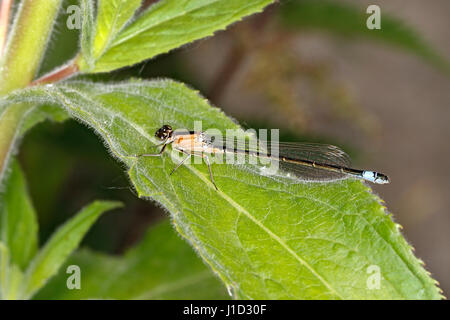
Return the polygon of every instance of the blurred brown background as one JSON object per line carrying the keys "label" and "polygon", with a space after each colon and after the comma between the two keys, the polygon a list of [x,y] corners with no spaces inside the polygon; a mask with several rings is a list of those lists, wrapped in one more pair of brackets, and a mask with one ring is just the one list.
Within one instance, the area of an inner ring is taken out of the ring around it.
{"label": "blurred brown background", "polygon": [[[332,143],[342,147],[354,158],[356,167],[379,170],[389,175],[392,181],[390,185],[374,186],[374,190],[384,199],[395,220],[403,226],[403,233],[447,296],[450,291],[450,231],[450,166],[450,149],[447,142],[450,137],[450,75],[411,52],[371,39],[343,37],[312,30],[285,30],[276,18],[279,8],[276,4],[260,15],[256,15],[214,36],[139,65],[112,74],[93,77],[104,81],[116,81],[134,76],[147,78],[170,77],[187,83],[198,89],[215,104],[246,127],[279,128],[286,139]],[[99,198],[119,199],[126,203],[126,212],[107,215],[90,232],[84,244],[99,250],[119,253],[137,241],[150,223],[168,216],[151,203],[136,198],[120,165],[109,157],[102,144],[89,129],[70,121],[63,124],[41,124],[25,138],[20,156],[29,180],[31,193],[39,214],[42,241],[56,227],[88,201]],[[369,3],[381,6],[381,28],[384,14],[394,16],[412,28],[442,57],[450,62],[450,0],[390,0],[378,1],[353,0],[341,1],[365,11]],[[76,49],[77,30],[66,30],[63,15],[56,27],[59,35],[49,47],[51,52],[44,63],[42,73],[72,56]],[[52,168],[51,173],[38,169],[43,167]],[[65,7],[75,1],[66,1]]]}

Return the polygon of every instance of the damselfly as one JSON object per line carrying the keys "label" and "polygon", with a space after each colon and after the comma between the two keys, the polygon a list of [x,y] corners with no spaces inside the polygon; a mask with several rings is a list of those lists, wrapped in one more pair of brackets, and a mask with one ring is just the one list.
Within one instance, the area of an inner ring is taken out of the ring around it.
{"label": "damselfly", "polygon": [[[249,148],[245,145],[239,146],[230,146],[222,141],[218,141],[204,133],[192,131],[188,132],[184,131],[174,131],[170,125],[164,125],[155,132],[155,137],[162,141],[160,151],[153,154],[142,154],[137,157],[161,156],[168,145],[171,144],[174,149],[187,155],[174,168],[171,172],[170,175],[174,172],[187,160],[192,156],[202,157],[205,161],[208,167],[211,181],[217,190],[217,188],[212,173],[209,155],[228,154],[242,154],[249,157],[254,157],[265,158],[278,163],[281,170],[294,174],[299,180],[314,181],[330,181],[349,177],[353,177],[382,185],[390,182],[386,175],[374,171],[354,169],[350,167],[350,159],[346,153],[336,146],[322,144],[300,143],[270,143],[266,145],[264,152],[260,150]],[[275,146],[277,149],[277,155],[270,152]]]}

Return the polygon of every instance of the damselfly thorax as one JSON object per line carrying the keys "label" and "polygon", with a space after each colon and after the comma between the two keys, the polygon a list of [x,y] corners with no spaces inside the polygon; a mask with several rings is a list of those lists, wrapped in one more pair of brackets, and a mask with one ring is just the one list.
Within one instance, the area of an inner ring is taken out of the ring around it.
{"label": "damselfly thorax", "polygon": [[[390,182],[386,175],[374,171],[354,169],[350,167],[350,159],[347,154],[336,146],[322,144],[302,143],[266,143],[264,150],[252,148],[247,145],[231,145],[224,140],[209,136],[203,132],[174,131],[170,125],[164,125],[155,132],[155,136],[162,141],[160,152],[153,154],[142,154],[138,156],[161,156],[165,149],[170,144],[176,150],[187,155],[175,167],[170,174],[174,172],[187,160],[192,156],[202,157],[208,166],[210,177],[213,184],[217,188],[213,176],[209,156],[219,154],[238,154],[250,157],[265,158],[278,163],[281,170],[291,173],[300,180],[311,181],[331,181],[348,177],[353,177],[382,185]],[[276,153],[270,152],[276,148]]]}

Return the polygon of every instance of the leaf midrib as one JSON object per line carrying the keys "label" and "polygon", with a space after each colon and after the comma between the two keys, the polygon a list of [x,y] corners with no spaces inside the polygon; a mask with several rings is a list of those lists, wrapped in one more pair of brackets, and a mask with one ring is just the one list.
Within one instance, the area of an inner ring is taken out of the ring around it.
{"label": "leaf midrib", "polygon": [[[122,43],[127,41],[131,38],[135,37],[142,33],[147,31],[160,24],[162,24],[175,19],[182,16],[202,8],[207,7],[220,1],[222,0],[217,0],[207,4],[196,7],[191,9],[192,10],[180,12],[179,14],[173,15],[169,17],[166,19],[159,20],[152,24],[151,24],[144,28],[140,28],[137,32],[131,33],[127,36],[122,38],[120,38],[120,33],[118,36],[118,41],[114,43],[113,43],[112,47],[114,47]],[[138,19],[144,16],[145,14],[144,12]],[[139,20],[136,20],[136,24],[137,22]],[[151,7],[148,9],[151,10]]]}
{"label": "leaf midrib", "polygon": [[185,165],[188,169],[202,180],[208,187],[212,189],[216,192],[226,201],[234,208],[238,211],[242,213],[261,229],[268,234],[270,238],[277,242],[291,255],[299,262],[303,265],[321,282],[334,294],[338,297],[343,300],[344,299],[323,277],[311,266],[302,258],[289,246],[279,237],[256,218],[248,211],[240,205],[224,192],[220,190],[216,190],[211,182],[205,178],[203,174],[198,170],[189,165]]}
{"label": "leaf midrib", "polygon": [[[403,255],[399,253],[393,245],[383,237],[377,229],[366,219],[364,215],[356,215],[364,221],[366,225],[374,231],[378,236],[381,239],[386,243],[388,248],[389,248],[394,252],[396,256],[398,256],[403,263],[411,274],[426,288],[426,284],[419,275],[414,272],[411,265],[405,260]],[[299,195],[280,189],[274,189],[265,187],[264,189],[275,192],[280,192],[285,193],[292,197],[297,198],[302,198],[306,199],[310,201],[317,202],[324,206],[326,206],[335,211],[339,212],[338,208],[333,206],[326,202],[316,199],[308,197],[304,195]],[[395,282],[388,281],[391,285],[399,294],[399,295],[403,297],[403,294],[397,287]],[[258,188],[262,188],[262,187],[252,183],[252,186]],[[387,281],[389,277],[384,276]],[[234,177],[226,177],[232,179]],[[384,220],[382,224],[385,224]],[[350,215],[355,215],[354,213]]]}

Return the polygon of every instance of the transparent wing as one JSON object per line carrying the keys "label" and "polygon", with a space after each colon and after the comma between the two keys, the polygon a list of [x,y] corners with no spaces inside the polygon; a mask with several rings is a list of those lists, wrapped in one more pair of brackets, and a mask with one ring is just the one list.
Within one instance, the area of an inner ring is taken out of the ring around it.
{"label": "transparent wing", "polygon": [[[341,149],[332,145],[309,143],[269,143],[267,146],[267,150],[272,154],[278,147],[279,155],[278,159],[282,159],[283,157],[298,160],[306,160],[318,163],[332,165],[342,167],[349,167],[351,163],[350,157]],[[326,169],[303,165],[289,162],[279,161],[279,166],[281,170],[292,174],[301,180],[310,181],[332,181],[345,178],[348,175],[338,172],[334,172]]]}
{"label": "transparent wing", "polygon": [[280,161],[279,166],[282,171],[292,174],[299,179],[305,181],[333,181],[343,179],[349,177],[344,173],[334,172],[329,170],[296,164]]}
{"label": "transparent wing", "polygon": [[230,150],[236,149],[239,150],[246,150],[263,154],[277,155],[280,157],[285,157],[294,159],[314,161],[320,163],[346,167],[351,166],[351,158],[341,149],[333,145],[298,142],[266,142],[255,139],[248,139],[238,138],[225,139],[214,137],[206,136],[207,141],[213,146],[219,148],[223,148],[224,147]]}
{"label": "transparent wing", "polygon": [[276,161],[281,170],[292,174],[299,179],[309,181],[331,181],[345,178],[346,174],[332,171],[325,169],[289,162],[281,161],[282,157],[298,160],[305,160],[314,162],[342,167],[350,167],[351,163],[350,157],[341,149],[333,145],[297,142],[293,143],[279,142],[265,142],[250,138],[239,138],[223,139],[215,137],[208,137],[208,143],[217,148],[224,148],[230,152],[234,150],[244,150],[258,154],[255,156],[263,156],[268,155]]}
{"label": "transparent wing", "polygon": [[320,163],[348,167],[351,165],[351,160],[349,156],[341,149],[333,145],[310,143],[280,143],[276,144],[270,144],[270,151],[274,147],[279,149],[280,156],[297,159],[314,161]]}

